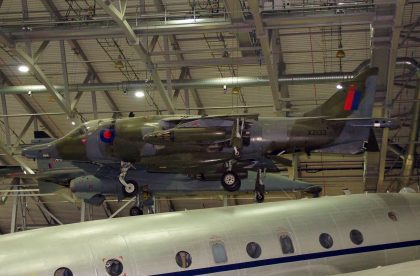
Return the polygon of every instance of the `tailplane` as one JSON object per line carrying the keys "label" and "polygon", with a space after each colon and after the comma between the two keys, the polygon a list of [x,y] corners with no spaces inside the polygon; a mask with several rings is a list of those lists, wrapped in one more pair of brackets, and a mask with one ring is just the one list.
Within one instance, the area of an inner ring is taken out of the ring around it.
{"label": "tailplane", "polygon": [[316,108],[315,109],[304,114],[305,117],[316,117],[321,116],[335,118],[358,118],[371,117],[372,113],[376,88],[376,83],[378,71],[378,68],[374,67],[366,69],[350,80],[341,83],[342,88],[337,91],[334,95],[321,105]]}

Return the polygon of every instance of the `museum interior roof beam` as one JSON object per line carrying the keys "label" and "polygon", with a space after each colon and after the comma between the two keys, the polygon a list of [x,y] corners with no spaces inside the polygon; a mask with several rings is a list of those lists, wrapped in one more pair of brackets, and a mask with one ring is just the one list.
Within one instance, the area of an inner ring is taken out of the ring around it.
{"label": "museum interior roof beam", "polygon": [[170,97],[164,87],[157,71],[157,68],[151,59],[150,55],[148,53],[141,43],[139,39],[134,32],[132,28],[124,17],[126,1],[120,1],[120,10],[117,9],[113,4],[108,1],[96,0],[95,2],[103,8],[113,19],[120,27],[125,34],[130,44],[137,53],[144,61],[150,72],[155,85],[167,109],[170,114],[175,114],[175,108]]}

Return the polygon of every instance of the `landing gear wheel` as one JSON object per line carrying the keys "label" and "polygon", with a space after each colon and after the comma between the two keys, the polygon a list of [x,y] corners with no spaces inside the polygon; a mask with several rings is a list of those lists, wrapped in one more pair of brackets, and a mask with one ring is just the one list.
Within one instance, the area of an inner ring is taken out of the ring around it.
{"label": "landing gear wheel", "polygon": [[130,197],[134,196],[138,194],[138,184],[133,180],[128,180],[126,181],[127,185],[125,186],[123,186],[123,192],[126,197]]}
{"label": "landing gear wheel", "polygon": [[262,169],[258,169],[257,173],[257,177],[255,183],[255,199],[257,203],[261,203],[264,202],[265,186],[263,182],[265,175],[265,168],[264,171]]}
{"label": "landing gear wheel", "polygon": [[255,198],[257,203],[261,203],[264,202],[265,196],[264,198],[264,194],[259,192],[256,192],[255,194]]}
{"label": "landing gear wheel", "polygon": [[130,208],[129,212],[130,216],[136,216],[143,215],[143,213],[142,209],[139,208],[141,207],[134,206]]}
{"label": "landing gear wheel", "polygon": [[235,173],[231,171],[227,171],[222,175],[221,182],[222,185],[225,190],[230,192],[234,192],[240,189],[241,183],[239,176]]}

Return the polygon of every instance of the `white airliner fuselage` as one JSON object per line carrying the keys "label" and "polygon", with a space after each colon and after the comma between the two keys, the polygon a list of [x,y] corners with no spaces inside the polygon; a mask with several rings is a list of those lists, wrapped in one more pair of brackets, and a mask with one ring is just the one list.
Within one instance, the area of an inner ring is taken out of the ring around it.
{"label": "white airliner fuselage", "polygon": [[170,213],[95,221],[48,228],[0,236],[0,275],[10,276],[95,275],[192,275],[216,273],[222,275],[330,275],[355,271],[420,259],[420,194],[365,194],[322,198]]}

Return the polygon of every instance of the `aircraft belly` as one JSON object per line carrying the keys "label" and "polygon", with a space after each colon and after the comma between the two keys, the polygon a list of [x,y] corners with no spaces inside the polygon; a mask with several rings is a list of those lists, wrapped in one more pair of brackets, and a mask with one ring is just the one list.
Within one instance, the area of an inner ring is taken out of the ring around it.
{"label": "aircraft belly", "polygon": [[92,134],[87,136],[86,145],[86,153],[89,160],[94,161],[99,160],[105,158],[103,149],[101,149],[101,143],[98,138],[98,133],[97,131],[92,133]]}

